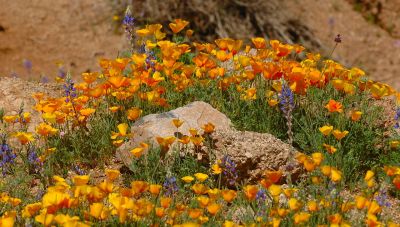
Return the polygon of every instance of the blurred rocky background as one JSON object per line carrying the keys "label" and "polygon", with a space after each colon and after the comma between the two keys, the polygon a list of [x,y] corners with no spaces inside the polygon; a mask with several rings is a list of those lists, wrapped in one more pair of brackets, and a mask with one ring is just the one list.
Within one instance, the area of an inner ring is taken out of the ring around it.
{"label": "blurred rocky background", "polygon": [[191,22],[190,27],[195,31],[193,41],[211,41],[219,37],[229,37],[248,41],[253,36],[263,36],[269,39],[278,39],[284,42],[302,44],[310,51],[319,52],[326,56],[331,52],[336,34],[341,34],[343,41],[332,55],[334,59],[349,67],[354,66],[363,69],[374,79],[388,83],[400,90],[399,66],[400,62],[400,0],[222,0],[84,0],[33,0],[29,1],[19,0],[10,1],[0,0],[0,76],[13,76],[45,82],[54,78],[58,74],[70,70],[75,76],[85,71],[97,70],[98,58],[115,58],[122,51],[128,47],[120,24],[126,7],[130,5],[139,26],[149,23],[161,23],[168,30],[168,23],[174,18],[182,18]]}

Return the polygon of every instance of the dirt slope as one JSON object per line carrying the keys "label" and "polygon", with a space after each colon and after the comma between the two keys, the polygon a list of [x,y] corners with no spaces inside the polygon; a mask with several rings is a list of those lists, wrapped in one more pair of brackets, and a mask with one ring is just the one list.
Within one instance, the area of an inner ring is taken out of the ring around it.
{"label": "dirt slope", "polygon": [[[140,23],[162,22],[166,28],[168,21],[178,17],[184,18],[190,21],[197,37],[206,40],[229,36],[235,38],[247,39],[253,36],[262,36],[279,39],[285,42],[301,43],[311,50],[329,54],[334,44],[333,39],[338,32],[342,35],[343,41],[332,56],[347,66],[357,66],[368,72],[372,78],[386,82],[400,89],[400,79],[397,73],[400,64],[400,41],[379,25],[371,23],[346,0],[250,0],[246,1],[236,0],[188,0],[184,1],[170,0],[161,1],[155,0],[144,0],[142,1],[132,1],[134,14]],[[97,59],[101,57],[115,57],[126,44],[124,35],[115,35],[111,17],[121,9],[116,10],[113,5],[130,1],[88,0],[83,1],[75,0],[33,0],[28,4],[22,0],[9,1],[0,0],[0,61],[0,75],[7,76],[14,72],[23,77],[38,77],[42,73],[52,78],[58,72],[55,62],[61,61],[76,74],[89,70],[97,70]],[[386,24],[391,20],[395,28],[400,27],[399,20],[386,19],[395,17],[399,0],[382,1],[385,12],[382,17]],[[23,66],[23,59],[32,60],[33,68],[31,76]]]}
{"label": "dirt slope", "polygon": [[[36,78],[42,73],[49,77],[54,77],[57,73],[56,62],[64,62],[66,70],[71,69],[75,74],[88,70],[94,70],[97,64],[97,57],[116,57],[119,51],[125,43],[124,36],[113,34],[112,19],[112,11],[108,1],[88,0],[83,1],[77,0],[33,0],[28,2],[23,0],[0,0],[0,75],[8,76],[14,72],[24,78],[32,76]],[[23,59],[31,60],[33,66],[31,76],[23,66]]]}

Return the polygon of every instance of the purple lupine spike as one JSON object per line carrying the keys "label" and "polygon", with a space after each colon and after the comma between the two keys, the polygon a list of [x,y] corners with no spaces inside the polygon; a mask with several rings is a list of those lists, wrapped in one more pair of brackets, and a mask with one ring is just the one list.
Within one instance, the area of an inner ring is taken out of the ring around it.
{"label": "purple lupine spike", "polygon": [[135,26],[135,19],[132,15],[130,8],[127,8],[124,18],[122,21],[123,26],[124,26],[128,41],[130,42],[132,50],[133,52],[135,45],[135,30],[134,32]]}
{"label": "purple lupine spike", "polygon": [[176,178],[174,177],[167,177],[163,185],[163,187],[165,191],[165,195],[169,197],[172,197],[178,192],[179,188],[177,184]]}
{"label": "purple lupine spike", "polygon": [[39,173],[42,169],[42,164],[40,160],[34,147],[31,147],[28,151],[28,162],[31,168],[31,171],[34,173]]}
{"label": "purple lupine spike", "polygon": [[279,101],[280,108],[283,113],[284,117],[286,118],[288,141],[289,144],[292,144],[293,140],[292,123],[292,111],[293,111],[295,107],[294,100],[294,94],[286,82],[285,81],[282,85],[281,93],[279,95]]}
{"label": "purple lupine spike", "polygon": [[222,158],[221,162],[221,166],[223,170],[223,175],[227,178],[228,182],[230,185],[234,185],[236,182],[238,178],[237,166],[235,162],[227,155],[226,155]]}
{"label": "purple lupine spike", "polygon": [[6,141],[3,141],[3,143],[0,147],[0,156],[1,160],[0,162],[0,166],[2,169],[2,174],[4,175],[11,171],[10,170],[13,164],[16,157],[16,155],[9,146],[9,145],[4,142]]}

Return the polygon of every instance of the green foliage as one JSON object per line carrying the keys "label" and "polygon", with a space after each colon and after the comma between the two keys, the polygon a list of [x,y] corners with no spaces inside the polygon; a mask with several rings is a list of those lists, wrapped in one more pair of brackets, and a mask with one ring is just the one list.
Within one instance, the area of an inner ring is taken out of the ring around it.
{"label": "green foliage", "polygon": [[146,179],[146,181],[154,183],[161,184],[164,182],[166,177],[175,177],[179,179],[185,176],[192,175],[198,172],[207,172],[209,167],[199,162],[193,157],[189,155],[180,155],[178,151],[170,151],[172,154],[165,159],[160,159],[160,148],[150,148],[147,153],[139,158],[134,158],[129,168],[130,172],[125,179],[127,185],[133,180],[141,180]]}

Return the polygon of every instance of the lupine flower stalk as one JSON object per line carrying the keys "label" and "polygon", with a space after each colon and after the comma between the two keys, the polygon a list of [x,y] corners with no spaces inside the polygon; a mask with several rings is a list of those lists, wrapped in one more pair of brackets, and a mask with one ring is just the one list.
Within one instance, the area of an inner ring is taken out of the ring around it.
{"label": "lupine flower stalk", "polygon": [[264,189],[261,189],[257,192],[256,197],[256,201],[258,210],[257,215],[258,216],[262,217],[263,216],[266,214],[266,201],[267,197],[266,192]]}
{"label": "lupine flower stalk", "polygon": [[238,177],[238,173],[236,168],[237,166],[235,162],[227,155],[226,155],[222,158],[221,162],[221,166],[223,170],[223,175],[227,178],[228,182],[230,185],[234,185],[236,182]]}
{"label": "lupine flower stalk", "polygon": [[73,169],[76,174],[81,175],[85,175],[84,169],[83,171],[78,165],[74,165]]}
{"label": "lupine flower stalk", "polygon": [[42,164],[38,156],[34,147],[30,147],[32,148],[28,150],[28,162],[30,169],[29,167],[29,172],[35,173],[39,173],[40,172],[42,168]]}
{"label": "lupine flower stalk", "polygon": [[164,191],[165,191],[165,195],[169,197],[173,197],[178,191],[179,190],[176,179],[175,177],[167,177],[163,185]]}
{"label": "lupine flower stalk", "polygon": [[135,19],[132,15],[130,8],[128,7],[125,13],[124,19],[123,19],[122,23],[125,29],[125,32],[127,36],[127,38],[131,45],[131,49],[133,53],[134,50],[135,44],[135,30],[134,32],[135,24]]}
{"label": "lupine flower stalk", "polygon": [[394,119],[396,122],[394,126],[394,128],[398,129],[399,128],[400,128],[399,122],[400,116],[400,107],[398,108],[397,108],[395,117],[394,118]]}
{"label": "lupine flower stalk", "polygon": [[380,189],[375,198],[376,201],[378,202],[379,206],[384,207],[390,207],[391,205],[391,204],[388,200],[388,195],[387,190],[383,189]]}
{"label": "lupine flower stalk", "polygon": [[281,92],[279,96],[280,103],[280,108],[283,113],[286,120],[287,128],[288,139],[288,143],[291,144],[293,143],[292,119],[292,111],[293,111],[295,107],[294,100],[294,95],[287,83],[283,83]]}
{"label": "lupine flower stalk", "polygon": [[2,174],[4,175],[11,170],[10,169],[10,168],[13,163],[14,165],[14,161],[16,157],[16,155],[9,146],[10,145],[6,144],[3,140],[3,142],[0,146],[0,156],[1,160],[0,163],[0,167],[2,170]]}
{"label": "lupine flower stalk", "polygon": [[77,96],[76,92],[76,88],[74,86],[74,82],[73,82],[71,77],[70,74],[67,74],[66,80],[64,85],[63,85],[66,97],[65,102],[69,102],[70,101]]}
{"label": "lupine flower stalk", "polygon": [[32,72],[32,67],[33,65],[31,61],[26,59],[23,60],[23,65],[24,67],[27,71],[30,76]]}

